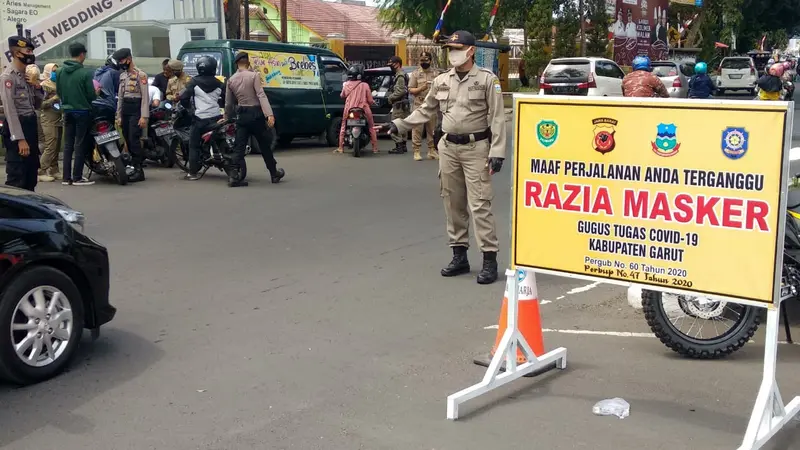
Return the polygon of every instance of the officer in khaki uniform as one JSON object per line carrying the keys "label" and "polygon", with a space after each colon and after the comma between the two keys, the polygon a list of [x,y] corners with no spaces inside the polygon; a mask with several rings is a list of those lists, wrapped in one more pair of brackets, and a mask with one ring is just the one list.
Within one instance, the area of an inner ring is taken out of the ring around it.
{"label": "officer in khaki uniform", "polygon": [[143,181],[145,177],[142,166],[143,154],[140,141],[143,131],[147,128],[150,106],[147,74],[134,66],[130,49],[125,48],[118,51],[118,64],[121,69],[116,116],[116,124],[121,127],[131,157],[134,173],[129,176],[129,182]]}
{"label": "officer in khaki uniform", "polygon": [[168,62],[167,66],[171,71],[173,75],[168,81],[166,92],[166,100],[171,101],[178,101],[182,92],[191,79],[191,77],[183,71],[184,67],[183,63],[181,61],[173,59]]}
{"label": "officer in khaki uniform", "polygon": [[473,35],[465,31],[456,31],[443,47],[449,48],[449,61],[452,69],[436,77],[423,104],[407,118],[394,120],[389,126],[392,133],[404,133],[414,126],[424,124],[437,117],[437,112],[441,110],[443,136],[438,145],[441,193],[446,211],[448,239],[454,255],[450,264],[441,271],[442,276],[449,277],[469,272],[470,268],[467,253],[469,242],[469,212],[476,227],[476,240],[483,254],[483,266],[476,280],[481,284],[491,284],[498,278],[496,257],[499,250],[495,222],[491,209],[493,194],[490,175],[501,170],[505,156],[506,128],[502,95],[499,80],[491,71],[476,66],[474,62],[475,40]]}
{"label": "officer in khaki uniform", "polygon": [[[431,66],[432,56],[430,52],[425,51],[420,54],[420,67],[411,74],[408,88],[410,93],[414,95],[413,108],[415,110],[422,105],[426,96],[428,93],[437,73]],[[427,159],[438,159],[438,154],[435,147],[434,134],[438,117],[435,117],[423,125],[413,126],[412,133],[413,156],[415,161],[422,161],[421,150],[423,131],[427,133],[428,148]]]}
{"label": "officer in khaki uniform", "polygon": [[38,181],[39,157],[39,129],[36,111],[41,105],[44,95],[40,87],[33,87],[25,78],[26,66],[35,63],[34,46],[30,39],[20,36],[12,36],[7,40],[12,60],[0,77],[0,99],[4,107],[5,125],[1,131],[6,150],[6,185],[34,191]]}

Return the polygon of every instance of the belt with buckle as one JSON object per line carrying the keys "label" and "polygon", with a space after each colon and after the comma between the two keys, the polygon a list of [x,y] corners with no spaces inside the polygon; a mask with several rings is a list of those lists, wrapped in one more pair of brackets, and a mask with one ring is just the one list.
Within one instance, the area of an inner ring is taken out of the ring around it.
{"label": "belt with buckle", "polygon": [[446,133],[445,139],[449,142],[459,145],[464,145],[468,144],[472,142],[476,142],[481,141],[487,139],[491,136],[491,131],[487,129],[487,130],[481,132],[465,134],[458,134]]}

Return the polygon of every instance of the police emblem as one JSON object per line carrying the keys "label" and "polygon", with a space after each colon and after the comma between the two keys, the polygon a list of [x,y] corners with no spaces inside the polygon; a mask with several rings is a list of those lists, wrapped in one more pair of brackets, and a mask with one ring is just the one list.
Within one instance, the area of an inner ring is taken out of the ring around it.
{"label": "police emblem", "polygon": [[677,127],[673,124],[666,124],[662,123],[657,126],[657,135],[655,141],[651,142],[652,150],[658,155],[664,157],[671,157],[678,153],[681,145],[677,140]]}
{"label": "police emblem", "polygon": [[739,159],[744,156],[748,149],[749,133],[742,127],[727,127],[722,134],[722,151],[725,156],[731,159]]}
{"label": "police emblem", "polygon": [[609,153],[615,149],[615,141],[614,136],[616,131],[614,127],[618,124],[617,120],[610,118],[597,118],[592,120],[592,124],[595,126],[594,131],[594,135],[593,146],[594,150],[602,154]]}
{"label": "police emblem", "polygon": [[537,138],[541,145],[547,148],[553,145],[557,141],[559,128],[557,122],[550,120],[543,120],[538,123],[536,128]]}

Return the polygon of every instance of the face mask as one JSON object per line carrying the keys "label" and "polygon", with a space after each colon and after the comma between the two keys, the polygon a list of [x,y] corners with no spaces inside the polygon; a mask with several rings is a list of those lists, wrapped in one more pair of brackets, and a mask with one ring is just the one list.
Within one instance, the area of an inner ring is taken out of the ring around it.
{"label": "face mask", "polygon": [[26,65],[34,64],[35,62],[35,55],[31,54],[20,54],[20,56],[16,56],[16,58]]}
{"label": "face mask", "polygon": [[423,69],[427,69],[429,68],[431,64],[428,62],[424,62],[420,64]]}
{"label": "face mask", "polygon": [[125,62],[123,63],[119,63],[119,66],[121,70],[127,70],[130,68],[130,64],[129,62]]}
{"label": "face mask", "polygon": [[451,49],[448,53],[448,58],[450,65],[456,68],[461,66],[465,64],[469,60],[468,49],[462,50],[455,50]]}
{"label": "face mask", "polygon": [[54,82],[56,81],[56,75],[57,75],[55,71],[52,71],[50,74],[50,80]]}

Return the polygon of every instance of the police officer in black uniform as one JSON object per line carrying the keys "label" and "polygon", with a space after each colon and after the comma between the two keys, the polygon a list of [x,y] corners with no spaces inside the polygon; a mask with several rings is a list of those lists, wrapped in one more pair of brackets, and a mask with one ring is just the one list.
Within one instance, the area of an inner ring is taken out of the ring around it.
{"label": "police officer in black uniform", "polygon": [[36,111],[41,105],[44,95],[41,87],[35,87],[28,83],[25,77],[26,66],[35,63],[34,45],[31,39],[21,36],[13,36],[8,39],[8,46],[13,59],[0,76],[0,100],[4,106],[5,126],[1,132],[6,150],[6,185],[13,186],[33,191],[38,181],[39,157],[38,126]]}

